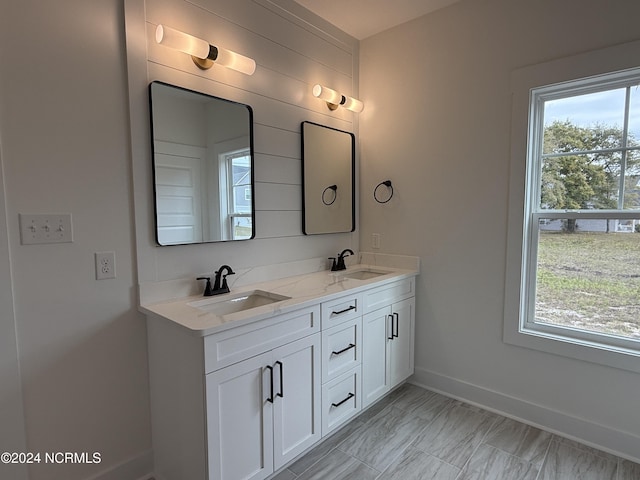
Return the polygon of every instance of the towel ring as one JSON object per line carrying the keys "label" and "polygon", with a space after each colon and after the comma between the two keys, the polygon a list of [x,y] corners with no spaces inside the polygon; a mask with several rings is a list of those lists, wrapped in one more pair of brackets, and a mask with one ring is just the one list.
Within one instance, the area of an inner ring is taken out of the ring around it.
{"label": "towel ring", "polygon": [[[389,202],[393,196],[394,193],[392,184],[390,180],[385,180],[387,181],[380,182],[375,188],[373,194],[375,201],[382,204]],[[380,200],[378,197],[378,189],[383,185],[387,187],[389,190],[389,195],[387,199],[385,200]]]}
{"label": "towel ring", "polygon": [[[323,191],[322,196],[322,200],[323,204],[328,206],[332,205],[335,201],[337,197],[337,185],[333,185],[326,187]],[[328,190],[333,190],[333,198],[332,200],[328,202],[325,198],[325,194],[326,194]]]}

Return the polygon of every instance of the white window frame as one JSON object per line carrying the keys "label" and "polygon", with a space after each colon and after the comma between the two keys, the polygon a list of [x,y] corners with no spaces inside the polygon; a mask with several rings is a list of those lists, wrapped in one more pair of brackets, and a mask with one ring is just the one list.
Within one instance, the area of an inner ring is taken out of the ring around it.
{"label": "white window frame", "polygon": [[239,217],[248,218],[252,217],[252,212],[237,212],[232,208],[234,204],[233,179],[233,160],[239,157],[251,156],[250,150],[246,148],[238,150],[226,152],[220,155],[220,168],[221,172],[220,177],[220,186],[221,196],[225,201],[221,202],[221,211],[222,227],[226,235],[233,240],[238,239],[235,235],[234,220]]}
{"label": "white window frame", "polygon": [[[536,211],[534,207],[539,198],[539,190],[530,186],[539,184],[538,162],[526,161],[538,155],[542,130],[542,102],[566,94],[569,83],[574,92],[583,93],[602,90],[603,74],[612,82],[605,89],[613,88],[616,82],[625,86],[639,74],[640,41],[544,63],[514,71],[511,78],[512,100],[511,162],[507,251],[505,285],[505,298],[503,338],[506,343],[633,371],[640,372],[640,342],[563,327],[547,326],[531,321],[535,306],[535,279],[537,263],[537,223],[540,218],[638,218],[638,211],[602,210],[579,211],[580,213],[550,210]],[[534,104],[539,108],[529,108]]]}

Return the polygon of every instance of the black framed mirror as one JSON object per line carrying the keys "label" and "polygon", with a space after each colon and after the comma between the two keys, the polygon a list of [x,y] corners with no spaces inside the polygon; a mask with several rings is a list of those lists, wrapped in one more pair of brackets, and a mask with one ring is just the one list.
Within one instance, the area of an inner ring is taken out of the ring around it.
{"label": "black framed mirror", "polygon": [[355,136],[351,133],[306,121],[301,124],[302,134],[303,196],[303,231],[305,235],[350,232],[355,231]]}
{"label": "black framed mirror", "polygon": [[160,246],[252,239],[255,235],[253,113],[250,106],[160,82],[154,81],[149,86],[150,98],[156,234],[156,241]]}

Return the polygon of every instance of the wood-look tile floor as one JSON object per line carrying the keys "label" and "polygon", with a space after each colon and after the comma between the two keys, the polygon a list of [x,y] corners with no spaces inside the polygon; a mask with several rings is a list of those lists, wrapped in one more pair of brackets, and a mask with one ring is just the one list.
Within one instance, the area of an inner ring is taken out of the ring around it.
{"label": "wood-look tile floor", "polygon": [[558,436],[410,384],[405,384],[275,476],[273,480],[553,480],[640,480],[640,465]]}

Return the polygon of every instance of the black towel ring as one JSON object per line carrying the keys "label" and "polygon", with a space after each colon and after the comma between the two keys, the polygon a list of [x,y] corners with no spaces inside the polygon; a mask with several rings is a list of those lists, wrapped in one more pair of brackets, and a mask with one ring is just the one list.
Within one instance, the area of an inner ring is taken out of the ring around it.
{"label": "black towel ring", "polygon": [[[386,180],[386,181],[381,182],[375,187],[373,195],[376,202],[383,204],[389,202],[393,196],[393,192],[394,193],[392,184],[390,180]],[[378,197],[378,189],[383,185],[389,188],[389,195],[387,199],[385,200],[380,200]]]}
{"label": "black towel ring", "polygon": [[[333,185],[326,187],[323,191],[322,196],[322,200],[323,204],[328,206],[333,204],[335,201],[337,197],[337,185]],[[333,198],[330,202],[326,202],[325,195],[328,190],[333,190]]]}

